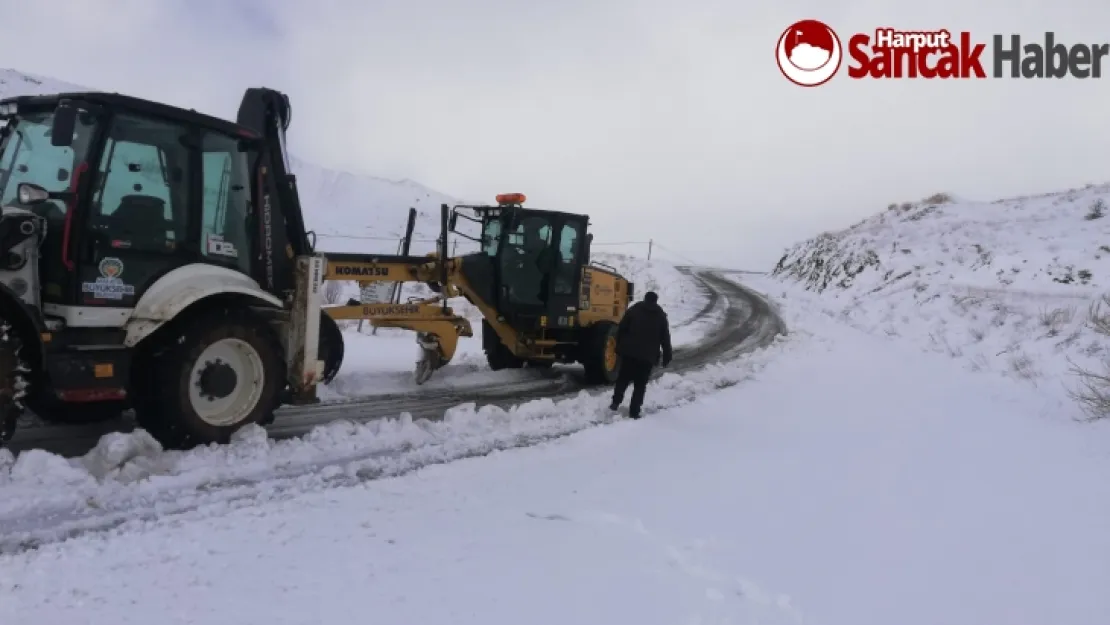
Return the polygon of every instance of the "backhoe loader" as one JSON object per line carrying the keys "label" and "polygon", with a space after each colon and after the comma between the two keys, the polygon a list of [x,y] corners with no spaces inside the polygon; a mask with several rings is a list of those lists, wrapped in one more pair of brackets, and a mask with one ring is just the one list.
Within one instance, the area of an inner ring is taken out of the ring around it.
{"label": "backhoe loader", "polygon": [[[316,403],[316,385],[334,379],[343,359],[343,338],[336,319],[366,319],[376,326],[410,328],[423,348],[415,377],[421,382],[453,357],[459,336],[472,336],[469,320],[452,311],[448,299],[463,296],[482,313],[482,343],[492,369],[580,361],[590,383],[612,383],[620,366],[615,350],[615,329],[633,294],[633,286],[615,271],[590,263],[587,216],[525,208],[522,194],[500,195],[496,206],[442,206],[439,251],[427,256],[328,253],[315,251],[315,235],[307,230],[284,143],[292,112],[286,95],[268,88],[251,88],[245,94],[235,123],[192,111],[118,94],[89,92],[20,97],[0,101],[0,321],[0,443],[9,439],[26,407],[48,421],[77,422],[104,419],[134,408],[137,422],[168,448],[227,441],[244,424],[269,422],[280,405]],[[321,308],[324,280],[425,282],[437,297],[403,304],[374,304]],[[481,251],[449,259],[447,237],[461,217],[481,223]]]}

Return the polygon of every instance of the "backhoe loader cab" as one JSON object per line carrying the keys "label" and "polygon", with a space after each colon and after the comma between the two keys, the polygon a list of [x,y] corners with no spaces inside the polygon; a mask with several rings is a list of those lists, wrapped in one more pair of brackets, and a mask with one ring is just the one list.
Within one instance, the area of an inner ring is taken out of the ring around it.
{"label": "backhoe loader cab", "polygon": [[0,101],[0,340],[0,442],[11,435],[15,419],[25,404],[42,417],[66,422],[109,418],[132,406],[140,424],[169,446],[224,440],[243,423],[267,420],[282,398],[291,399],[320,379],[316,351],[327,360],[341,352],[341,346],[319,344],[321,336],[338,337],[336,324],[311,306],[320,281],[294,282],[298,272],[322,273],[323,259],[314,256],[303,223],[294,179],[287,170],[283,133],[288,124],[288,102],[282,94],[268,89],[251,89],[245,94],[238,124],[183,109],[116,94],[92,92],[23,97]]}

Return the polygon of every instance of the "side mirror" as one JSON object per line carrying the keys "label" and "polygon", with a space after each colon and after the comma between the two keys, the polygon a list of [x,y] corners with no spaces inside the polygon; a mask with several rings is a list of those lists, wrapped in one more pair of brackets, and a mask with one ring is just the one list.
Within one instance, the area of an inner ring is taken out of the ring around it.
{"label": "side mirror", "polygon": [[31,183],[20,183],[17,188],[17,198],[20,203],[27,206],[40,204],[50,199],[50,193],[42,187]]}
{"label": "side mirror", "polygon": [[582,264],[587,264],[590,262],[591,246],[593,239],[593,233],[588,233],[584,240],[584,248],[583,253]]}
{"label": "side mirror", "polygon": [[72,145],[77,119],[77,109],[70,103],[63,101],[55,109],[51,131],[51,145],[57,147],[68,147]]}

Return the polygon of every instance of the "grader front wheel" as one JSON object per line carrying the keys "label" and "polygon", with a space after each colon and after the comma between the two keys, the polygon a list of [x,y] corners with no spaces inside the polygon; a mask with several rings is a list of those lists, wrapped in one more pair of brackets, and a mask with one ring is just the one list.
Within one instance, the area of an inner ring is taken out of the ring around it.
{"label": "grader front wheel", "polygon": [[620,359],[616,350],[616,342],[617,324],[608,321],[604,321],[583,330],[583,335],[579,343],[579,359],[584,366],[585,379],[588,384],[613,384],[617,378],[620,366]]}

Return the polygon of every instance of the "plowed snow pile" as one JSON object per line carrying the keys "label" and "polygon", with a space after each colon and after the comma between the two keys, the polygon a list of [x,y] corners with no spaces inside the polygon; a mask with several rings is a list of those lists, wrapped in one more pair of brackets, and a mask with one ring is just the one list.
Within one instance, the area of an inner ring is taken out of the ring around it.
{"label": "plowed snow pile", "polygon": [[1044,387],[1075,387],[1079,380],[1069,371],[1073,365],[1099,370],[1108,348],[1107,337],[1097,331],[1098,320],[1110,310],[1101,300],[1110,282],[1110,184],[1064,192],[987,202],[956,201],[942,194],[921,202],[896,205],[845,230],[821,235],[790,248],[772,272],[786,288],[771,295],[787,297],[799,287],[818,295],[825,311],[870,332],[908,339],[929,350],[951,355],[973,370],[989,369]]}

